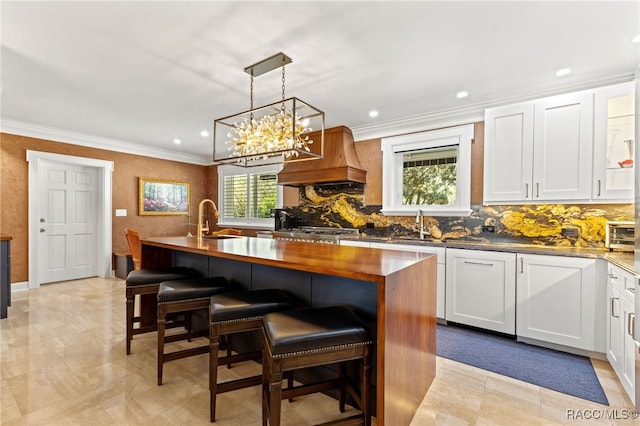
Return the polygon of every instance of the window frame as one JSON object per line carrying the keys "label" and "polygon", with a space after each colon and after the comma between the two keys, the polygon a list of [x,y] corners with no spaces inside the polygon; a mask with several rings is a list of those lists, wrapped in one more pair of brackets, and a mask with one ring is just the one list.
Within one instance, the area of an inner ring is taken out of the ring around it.
{"label": "window frame", "polygon": [[[381,148],[383,153],[382,196],[383,203],[381,212],[385,215],[404,216],[418,215],[418,209],[423,215],[434,216],[469,216],[472,211],[470,207],[471,185],[471,146],[474,135],[474,124],[458,126],[391,137],[382,139]],[[434,205],[424,204],[407,206],[402,203],[402,192],[403,154],[409,151],[442,147],[458,145],[458,152],[456,176],[456,205]]]}
{"label": "window frame", "polygon": [[[274,229],[274,218],[224,218],[225,204],[225,196],[224,183],[225,177],[244,175],[248,179],[251,174],[269,173],[272,172],[276,173],[280,172],[283,166],[282,164],[275,164],[251,167],[243,167],[227,164],[218,166],[218,208],[220,216],[217,225],[241,228]],[[282,185],[276,185],[276,204],[275,208],[282,208],[283,198],[283,190]]]}

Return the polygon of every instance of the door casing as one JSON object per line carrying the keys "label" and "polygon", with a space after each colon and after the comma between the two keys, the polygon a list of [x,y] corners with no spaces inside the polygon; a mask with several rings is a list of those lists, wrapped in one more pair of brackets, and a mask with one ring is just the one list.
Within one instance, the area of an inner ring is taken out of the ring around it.
{"label": "door casing", "polygon": [[39,214],[40,210],[38,185],[40,172],[44,169],[42,162],[53,162],[72,165],[95,167],[98,173],[97,198],[98,202],[96,230],[97,240],[96,262],[97,268],[97,276],[107,278],[111,276],[112,270],[112,218],[111,214],[112,204],[112,175],[114,168],[113,162],[109,161],[29,150],[27,150],[26,157],[29,167],[29,201],[28,214],[29,222],[28,229],[29,235],[28,239],[29,279],[28,289],[39,288],[41,280],[38,274],[38,246]]}

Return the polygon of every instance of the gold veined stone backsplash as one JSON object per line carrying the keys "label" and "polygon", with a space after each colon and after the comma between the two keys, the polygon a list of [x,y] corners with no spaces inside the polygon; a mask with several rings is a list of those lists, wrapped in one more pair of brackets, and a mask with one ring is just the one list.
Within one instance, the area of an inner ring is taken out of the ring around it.
{"label": "gold veined stone backsplash", "polygon": [[[494,243],[513,243],[555,246],[600,248],[604,246],[606,224],[607,220],[634,220],[634,204],[602,204],[594,205],[546,204],[532,205],[486,206],[475,204],[469,217],[423,217],[425,229],[429,230],[433,240],[452,240]],[[363,184],[344,184],[327,186],[305,186],[300,188],[299,206],[286,209],[298,218],[301,225],[358,228],[368,236],[394,238],[419,238],[419,225],[414,216],[386,216],[380,213],[381,205],[364,205]],[[493,227],[495,232],[486,232],[487,227]]]}

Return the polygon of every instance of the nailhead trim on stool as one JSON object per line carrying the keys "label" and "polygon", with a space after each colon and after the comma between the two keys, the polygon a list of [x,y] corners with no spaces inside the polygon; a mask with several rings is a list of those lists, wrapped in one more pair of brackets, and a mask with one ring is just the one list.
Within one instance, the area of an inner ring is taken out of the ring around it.
{"label": "nailhead trim on stool", "polygon": [[[251,360],[261,360],[261,350],[232,355],[232,335],[238,333],[262,330],[262,316],[267,313],[293,309],[294,302],[285,291],[277,289],[264,289],[226,293],[212,296],[210,303],[210,318],[209,339],[210,343],[209,356],[210,421],[215,423],[217,394],[261,384],[261,376],[246,377],[218,384],[218,365],[224,365],[229,366],[233,363]],[[218,355],[220,336],[228,336],[227,343],[227,355],[222,358]]]}
{"label": "nailhead trim on stool", "polygon": [[[347,391],[361,409],[361,414],[332,421],[325,424],[339,425],[371,424],[370,380],[371,370],[371,342],[368,329],[360,319],[347,308],[343,306],[312,308],[295,311],[270,313],[263,316],[263,372],[262,425],[280,426],[281,417],[281,401],[293,397],[336,389],[340,390],[339,405],[340,413],[345,411],[345,392]],[[338,363],[339,375],[337,379],[329,380],[282,389],[282,381],[284,373],[299,369]],[[360,393],[357,392],[346,373],[345,363],[352,360],[360,360]]]}

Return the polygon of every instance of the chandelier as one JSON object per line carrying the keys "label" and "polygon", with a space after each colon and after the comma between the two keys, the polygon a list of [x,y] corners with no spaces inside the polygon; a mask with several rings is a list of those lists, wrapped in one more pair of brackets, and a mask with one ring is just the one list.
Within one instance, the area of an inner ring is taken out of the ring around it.
{"label": "chandelier", "polygon": [[[303,161],[324,158],[324,112],[295,97],[285,98],[285,66],[292,60],[281,52],[244,69],[250,76],[250,110],[214,120],[214,162],[229,163],[246,167],[285,162]],[[254,108],[254,78],[279,67],[282,69],[282,99],[278,101],[258,108]]]}

